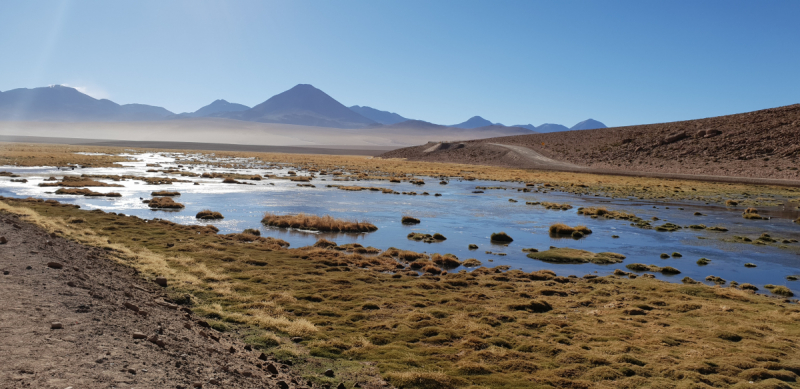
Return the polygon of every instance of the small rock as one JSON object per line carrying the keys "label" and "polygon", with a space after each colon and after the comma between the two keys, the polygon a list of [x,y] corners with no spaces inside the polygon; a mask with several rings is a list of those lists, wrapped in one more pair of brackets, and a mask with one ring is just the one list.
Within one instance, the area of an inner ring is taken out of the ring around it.
{"label": "small rock", "polygon": [[163,287],[167,287],[167,282],[166,278],[162,277],[159,277],[155,279],[155,283]]}
{"label": "small rock", "polygon": [[289,387],[289,386],[286,382],[281,380],[276,383],[277,387],[281,389],[288,389]]}
{"label": "small rock", "polygon": [[244,371],[243,370],[242,375],[246,377],[250,377],[252,376],[252,372],[248,371]]}
{"label": "small rock", "polygon": [[236,350],[232,345],[229,349],[230,354],[231,353],[235,353],[236,351]]}
{"label": "small rock", "polygon": [[52,322],[51,325],[51,329],[62,329],[63,327],[62,323],[58,322]]}
{"label": "small rock", "polygon": [[258,358],[258,359],[266,361],[269,358],[265,355],[267,354],[261,353],[259,357]]}
{"label": "small rock", "polygon": [[268,364],[266,367],[267,371],[274,375],[277,375],[278,373],[278,369],[272,364]]}
{"label": "small rock", "polygon": [[54,269],[62,269],[63,267],[63,265],[57,262],[49,262],[48,261],[47,266]]}
{"label": "small rock", "polygon": [[324,374],[325,376],[330,377],[334,377],[334,373],[333,370],[329,369],[324,372]]}
{"label": "small rock", "polygon": [[197,323],[199,326],[207,328],[210,328],[210,326],[207,322],[202,320],[198,320]]}
{"label": "small rock", "polygon": [[28,266],[26,266],[26,270],[31,270],[32,268],[30,265]]}
{"label": "small rock", "polygon": [[67,285],[70,287],[74,287],[76,286],[75,282],[71,281],[67,282]]}
{"label": "small rock", "polygon": [[0,237],[0,244],[5,244],[7,243],[7,239],[5,237],[1,236]]}
{"label": "small rock", "polygon": [[134,340],[135,339],[145,339],[146,337],[147,336],[143,333],[139,332],[134,332],[132,335]]}
{"label": "small rock", "polygon": [[337,385],[337,389],[346,389],[345,385],[343,384],[345,383],[339,383],[341,384]]}
{"label": "small rock", "polygon": [[148,341],[157,345],[162,348],[165,346],[165,342],[157,337],[158,336],[154,335],[147,339]]}
{"label": "small rock", "polygon": [[200,382],[195,382],[191,385],[195,388],[202,388],[203,384]]}
{"label": "small rock", "polygon": [[142,315],[140,316],[145,316],[145,318],[148,314],[148,312],[141,310],[140,310],[136,312],[138,313],[136,314]]}
{"label": "small rock", "polygon": [[126,370],[128,371],[127,372],[131,374],[136,374],[136,370],[131,368],[130,368]]}
{"label": "small rock", "polygon": [[184,323],[184,328],[192,330],[191,329],[192,327],[190,323]]}
{"label": "small rock", "polygon": [[219,381],[215,379],[210,379],[209,382],[210,384],[215,385],[219,385]]}
{"label": "small rock", "polygon": [[138,312],[139,310],[139,308],[135,305],[128,302],[125,302],[123,305],[127,308],[134,311],[134,312]]}
{"label": "small rock", "polygon": [[244,349],[247,351],[252,351],[252,347],[250,345],[246,345],[245,347],[244,345]]}
{"label": "small rock", "polygon": [[11,273],[8,271],[3,271],[3,275],[8,275]]}

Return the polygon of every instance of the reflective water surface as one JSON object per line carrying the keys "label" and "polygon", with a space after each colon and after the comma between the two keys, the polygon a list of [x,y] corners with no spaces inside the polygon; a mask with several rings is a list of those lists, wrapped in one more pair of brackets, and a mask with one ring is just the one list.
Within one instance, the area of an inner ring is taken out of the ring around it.
{"label": "reflective water surface", "polygon": [[[221,179],[167,175],[190,182],[168,185],[148,185],[141,181],[99,181],[125,185],[117,188],[90,188],[97,192],[121,192],[121,198],[102,198],[51,194],[58,188],[37,186],[46,178],[68,174],[131,175],[150,177],[165,177],[161,172],[146,172],[150,169],[178,168],[174,157],[188,158],[179,154],[139,154],[120,168],[85,168],[65,171],[50,167],[22,168],[0,166],[0,171],[9,171],[27,179],[28,183],[12,183],[8,177],[0,177],[0,195],[11,197],[34,197],[78,204],[83,209],[101,209],[148,219],[159,218],[185,224],[214,224],[222,233],[239,232],[247,228],[259,228],[263,235],[284,239],[294,247],[310,245],[323,236],[340,244],[354,242],[383,249],[392,247],[430,253],[453,253],[460,259],[477,258],[486,266],[506,265],[526,271],[549,269],[560,275],[608,274],[633,262],[675,267],[682,273],[670,276],[655,274],[660,279],[678,283],[685,275],[702,282],[710,274],[741,283],[752,283],[765,292],[764,284],[785,285],[800,294],[800,282],[787,281],[786,276],[800,274],[800,243],[759,245],[728,242],[734,236],[746,236],[754,240],[764,232],[778,239],[800,239],[800,225],[791,222],[799,213],[790,206],[760,211],[760,215],[771,216],[771,220],[747,220],[741,217],[742,210],[694,202],[670,203],[632,199],[614,199],[557,192],[519,192],[524,184],[452,180],[441,186],[438,179],[426,178],[424,186],[384,181],[332,182],[334,175],[321,175],[313,179],[314,188],[296,186],[297,182],[281,179],[245,181],[254,185],[223,184]],[[305,213],[368,221],[379,227],[378,231],[365,234],[325,234],[265,227],[259,222],[266,211],[281,214]],[[551,246],[576,248],[596,252],[609,251],[624,254],[627,258],[622,264],[610,265],[580,264],[553,264],[527,258],[522,248],[545,250]],[[685,228],[671,233],[638,228],[623,220],[593,219],[576,213],[577,207],[598,207],[634,213],[647,221],[656,216],[660,220],[650,222],[655,226],[670,222],[685,227],[692,224],[727,227],[727,233]],[[150,192],[161,190],[179,191],[182,195],[174,199],[186,206],[180,211],[151,210],[142,200],[151,198]],[[547,230],[552,223],[587,226],[595,232],[580,240],[551,238]],[[196,165],[189,170],[198,174],[205,171],[284,176],[289,169],[267,166],[235,171]],[[347,191],[325,187],[329,184],[389,187],[398,192],[427,192],[431,195],[397,195],[371,191]],[[406,236],[410,232],[441,233],[448,239],[439,243],[427,243],[408,240]],[[572,204],[573,209],[565,211],[547,210],[540,206],[526,205],[526,201],[543,201]],[[221,212],[226,219],[210,222],[195,219],[195,213],[205,209]],[[509,245],[490,244],[490,233],[507,232],[515,240]],[[404,214],[420,218],[423,223],[413,226],[401,225],[400,220]],[[476,186],[503,187],[507,189],[487,189],[482,193],[473,193]],[[659,254],[679,252],[683,257],[662,259]],[[711,259],[710,265],[698,266],[696,262],[701,257]],[[478,244],[479,250],[468,250],[468,244]],[[749,262],[758,266],[751,269],[743,265]],[[147,167],[148,162],[162,167]]]}

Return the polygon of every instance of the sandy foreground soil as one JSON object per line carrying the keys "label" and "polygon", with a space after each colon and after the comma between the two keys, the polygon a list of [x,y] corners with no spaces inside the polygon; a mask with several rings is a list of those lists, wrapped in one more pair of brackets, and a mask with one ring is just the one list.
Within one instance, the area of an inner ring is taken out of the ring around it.
{"label": "sandy foreground soil", "polygon": [[137,275],[135,270],[111,261],[104,250],[86,247],[51,235],[8,214],[0,214],[0,244],[0,266],[0,351],[3,361],[0,365],[0,388],[304,388],[313,387],[288,366],[265,356],[241,342],[233,335],[217,332],[186,309],[172,303],[162,287]]}
{"label": "sandy foreground soil", "polygon": [[[525,135],[446,143],[438,146],[434,143],[390,151],[381,156],[388,158],[403,158],[422,161],[463,163],[512,167],[607,173],[619,172],[646,175],[670,174],[790,180],[800,181],[800,104],[734,115],[678,122],[591,130]],[[549,163],[524,155],[532,153],[556,162]],[[524,148],[531,152],[522,152],[513,148]],[[557,166],[570,164],[575,166]]]}

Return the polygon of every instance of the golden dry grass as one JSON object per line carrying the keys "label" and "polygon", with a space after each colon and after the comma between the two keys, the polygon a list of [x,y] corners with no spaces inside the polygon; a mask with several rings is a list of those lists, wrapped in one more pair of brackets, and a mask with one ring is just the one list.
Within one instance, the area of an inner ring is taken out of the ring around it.
{"label": "golden dry grass", "polygon": [[[407,270],[385,271],[389,259],[369,263],[367,257],[318,248],[288,250],[266,242],[240,243],[200,226],[183,226],[163,221],[146,223],[140,219],[45,202],[2,199],[0,210],[21,214],[44,229],[82,243],[103,248],[114,259],[140,270],[145,277],[167,276],[171,293],[191,293],[195,311],[219,328],[240,324],[259,327],[256,344],[283,360],[292,360],[297,369],[311,369],[340,364],[343,378],[366,362],[371,362],[397,387],[419,388],[474,387],[547,387],[594,388],[677,387],[781,387],[797,382],[800,309],[792,304],[732,287],[672,284],[641,277],[635,279],[604,277],[566,278],[547,271],[526,273],[518,270],[477,268],[473,271],[423,276],[411,275]],[[287,336],[303,336],[303,342],[295,347]],[[84,224],[68,224],[72,218],[86,219]],[[418,259],[423,264],[426,269],[432,262]],[[166,242],[179,242],[172,248]]]}
{"label": "golden dry grass", "polygon": [[567,225],[561,223],[557,223],[549,226],[549,231],[550,235],[557,236],[575,236],[576,231],[581,236],[593,233],[588,227],[581,225],[575,227],[571,227]]}
{"label": "golden dry grass", "polygon": [[329,232],[371,232],[377,230],[377,227],[370,223],[363,221],[352,221],[333,218],[329,215],[322,216],[306,214],[302,213],[294,215],[279,215],[267,212],[262,219],[262,223],[269,226],[284,228],[293,228]]}
{"label": "golden dry grass", "polygon": [[149,201],[148,206],[151,208],[176,209],[180,209],[185,208],[183,204],[176,202],[170,197],[155,197]]}
{"label": "golden dry grass", "polygon": [[212,211],[208,209],[200,211],[196,214],[196,218],[198,219],[209,220],[214,220],[223,219],[224,217],[220,212]]}

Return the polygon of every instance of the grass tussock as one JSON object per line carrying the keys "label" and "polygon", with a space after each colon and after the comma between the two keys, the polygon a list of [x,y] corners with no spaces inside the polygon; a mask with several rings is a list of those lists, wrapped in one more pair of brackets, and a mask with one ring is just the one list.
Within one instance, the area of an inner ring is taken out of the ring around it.
{"label": "grass tussock", "polygon": [[61,181],[53,182],[43,182],[38,185],[41,187],[68,187],[72,188],[79,187],[123,187],[123,185],[117,184],[106,183],[94,180],[90,178],[82,176],[64,176]]}
{"label": "grass tussock", "polygon": [[550,226],[549,231],[549,235],[556,237],[570,236],[574,238],[581,238],[593,232],[587,226],[581,226],[571,227],[561,223],[557,223]]}
{"label": "grass tussock", "polygon": [[212,211],[207,209],[201,211],[196,214],[196,218],[198,219],[207,220],[216,220],[223,219],[224,217],[220,212]]}
{"label": "grass tussock", "polygon": [[764,220],[769,218],[765,217],[764,217],[758,214],[758,210],[755,208],[750,207],[752,208],[747,208],[742,214],[743,218],[747,219],[756,220]]}
{"label": "grass tussock", "polygon": [[122,195],[116,192],[110,192],[106,193],[96,192],[86,188],[60,188],[53,193],[60,195],[80,195],[90,197],[121,197]]}
{"label": "grass tussock", "polygon": [[170,197],[155,197],[149,201],[148,205],[150,208],[163,209],[181,209],[185,207],[183,204],[176,202]]}
{"label": "grass tussock", "polygon": [[626,265],[627,269],[638,272],[656,272],[668,275],[680,274],[681,272],[677,269],[673,267],[668,266],[664,267],[660,267],[655,265],[646,265],[638,263],[634,263]]}
{"label": "grass tussock", "polygon": [[351,221],[333,218],[329,215],[322,216],[312,215],[302,213],[294,215],[279,215],[267,212],[262,219],[262,223],[266,225],[281,228],[292,228],[328,232],[350,232],[355,233],[376,231],[378,228],[372,224],[364,221]]}
{"label": "grass tussock", "polygon": [[409,216],[403,216],[401,220],[401,223],[407,225],[419,224],[420,223],[420,219]]}
{"label": "grass tussock", "polygon": [[568,210],[573,208],[570,204],[563,203],[565,204],[550,202],[526,202],[527,205],[539,205],[544,207],[549,210]]}
{"label": "grass tussock", "polygon": [[436,243],[441,242],[447,239],[445,236],[439,233],[427,234],[412,232],[407,235],[407,239],[417,241],[421,241],[427,243]]}
{"label": "grass tussock", "polygon": [[530,258],[552,263],[570,263],[577,264],[584,263],[607,264],[619,263],[626,259],[624,255],[609,252],[595,253],[583,250],[567,248],[554,248],[544,251],[527,253],[527,256]]}
{"label": "grass tussock", "polygon": [[242,234],[247,234],[256,236],[260,236],[261,234],[260,230],[256,229],[249,228],[244,230],[243,230]]}
{"label": "grass tussock", "polygon": [[492,233],[490,237],[491,242],[508,243],[513,241],[513,239],[509,235],[504,232],[501,232],[497,233]]}
{"label": "grass tussock", "polygon": [[778,286],[770,284],[765,285],[766,290],[767,289],[772,293],[778,295],[786,297],[790,297],[794,296],[794,294],[788,287],[784,286]]}

